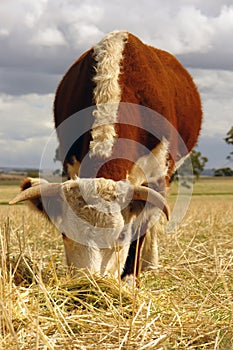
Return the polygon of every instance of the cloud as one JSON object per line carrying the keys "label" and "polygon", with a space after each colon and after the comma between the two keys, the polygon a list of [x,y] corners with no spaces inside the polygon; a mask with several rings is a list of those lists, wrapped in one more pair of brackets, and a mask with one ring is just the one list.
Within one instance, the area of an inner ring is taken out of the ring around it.
{"label": "cloud", "polygon": [[190,71],[192,74],[201,94],[203,109],[203,121],[201,133],[198,142],[198,148],[209,160],[206,166],[208,168],[218,168],[228,166],[230,165],[226,158],[230,152],[230,148],[223,139],[232,125],[233,97],[233,71],[222,71],[198,69],[191,69]]}
{"label": "cloud", "polygon": [[209,43],[207,42],[206,50],[195,51],[192,53],[188,52],[178,53],[178,56],[184,65],[191,67],[198,67],[208,69],[222,69],[233,70],[233,48],[231,44],[233,33],[233,6],[223,6],[219,16],[209,19],[210,32]]}
{"label": "cloud", "polygon": [[214,34],[214,29],[207,17],[207,16],[202,13],[201,10],[196,8],[192,5],[186,5],[178,10],[172,19],[167,13],[166,24],[164,27],[162,22],[158,33],[155,33],[156,41],[156,45],[169,51],[173,52],[173,54],[183,54],[195,52],[201,53],[202,52],[207,52],[211,46]]}
{"label": "cloud", "polygon": [[66,42],[63,34],[56,28],[48,27],[41,30],[39,30],[31,40],[31,44],[35,46],[39,45],[40,46],[62,46],[66,45]]}
{"label": "cloud", "polygon": [[190,70],[193,76],[201,94],[203,109],[204,116],[201,137],[208,136],[214,136],[218,134],[222,134],[221,138],[226,134],[232,124],[233,98],[232,100],[233,92],[233,72],[226,71],[204,70]]}
{"label": "cloud", "polygon": [[41,154],[46,143],[53,130],[52,104],[53,98],[52,94],[45,95],[27,94],[28,95],[18,96],[0,95],[0,118],[1,122],[0,135],[0,144],[1,150],[0,165],[5,166],[16,166],[20,165],[32,167],[38,167],[40,163]]}
{"label": "cloud", "polygon": [[59,82],[61,78],[61,75],[55,74],[50,74],[46,72],[32,72],[28,70],[22,69],[18,69],[14,67],[10,69],[4,68],[0,68],[0,91],[4,91],[4,94],[10,94],[8,95],[16,98],[17,96],[24,95],[34,93],[43,95],[48,94],[55,91]]}
{"label": "cloud", "polygon": [[220,168],[231,166],[230,162],[225,158],[230,154],[230,149],[223,139],[221,134],[218,134],[214,136],[209,136],[202,138],[200,138],[198,145],[198,150],[200,150],[204,156],[208,157],[208,161],[205,167],[210,169],[215,168],[215,169]]}
{"label": "cloud", "polygon": [[[53,126],[52,115],[53,94],[44,95],[32,94],[18,96],[0,95],[0,118],[4,121],[1,125],[1,132],[7,132],[10,137],[14,139],[14,135],[20,135],[24,139],[32,136],[32,133],[39,135],[42,131],[43,133],[47,130],[50,131]],[[35,116],[35,118],[31,117]]]}

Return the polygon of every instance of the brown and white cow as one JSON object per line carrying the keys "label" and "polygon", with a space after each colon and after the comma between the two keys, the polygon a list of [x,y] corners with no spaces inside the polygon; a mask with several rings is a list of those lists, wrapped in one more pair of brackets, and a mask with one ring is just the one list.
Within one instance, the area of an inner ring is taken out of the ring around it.
{"label": "brown and white cow", "polygon": [[54,104],[55,124],[59,141],[60,155],[69,180],[61,184],[51,184],[39,179],[26,179],[22,185],[22,191],[11,203],[29,199],[39,210],[44,211],[59,228],[63,235],[67,264],[82,268],[86,268],[93,272],[110,273],[116,276],[138,275],[141,262],[144,267],[157,266],[156,218],[159,211],[163,211],[168,219],[169,213],[165,198],[170,178],[176,165],[184,159],[195,145],[200,131],[202,115],[200,98],[194,82],[189,74],[173,55],[145,44],[135,36],[125,31],[116,31],[109,34],[99,43],[81,56],[69,69],[58,86]]}

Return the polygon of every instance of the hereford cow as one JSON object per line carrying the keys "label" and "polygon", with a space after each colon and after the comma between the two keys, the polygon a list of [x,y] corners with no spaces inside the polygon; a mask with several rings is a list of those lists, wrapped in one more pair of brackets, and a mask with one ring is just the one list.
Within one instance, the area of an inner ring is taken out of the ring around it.
{"label": "hereford cow", "polygon": [[92,272],[110,273],[123,278],[133,274],[138,275],[141,264],[143,268],[157,266],[157,235],[159,211],[169,218],[169,210],[165,199],[169,181],[174,170],[190,152],[196,143],[200,129],[202,116],[200,97],[191,76],[171,54],[142,43],[137,37],[125,31],[115,31],[104,37],[102,41],[82,55],[69,69],[58,86],[54,104],[55,124],[59,141],[59,151],[68,180],[60,184],[52,184],[40,179],[26,179],[22,185],[22,191],[11,203],[22,201],[29,199],[39,210],[44,212],[56,225],[62,233],[67,263],[79,268],[86,268]]}

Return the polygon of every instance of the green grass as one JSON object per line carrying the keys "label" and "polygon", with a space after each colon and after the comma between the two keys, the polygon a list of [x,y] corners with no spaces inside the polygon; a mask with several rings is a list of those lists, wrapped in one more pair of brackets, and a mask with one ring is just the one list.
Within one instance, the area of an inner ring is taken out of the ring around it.
{"label": "green grass", "polygon": [[[210,196],[233,195],[233,177],[202,177],[199,179],[194,181],[193,190],[193,196],[205,196],[203,195]],[[0,203],[7,203],[19,190],[20,183],[22,179],[20,180],[0,180]],[[177,192],[178,184],[176,183],[172,183],[170,196],[174,196]]]}
{"label": "green grass", "polygon": [[[210,199],[207,200],[212,200],[215,195],[217,200],[232,200],[233,192],[233,177],[202,177],[199,179],[194,181],[193,186],[193,190],[192,195],[193,197],[206,196]],[[170,200],[173,201],[175,200],[172,198],[177,196],[178,188],[180,185],[182,189],[182,187],[179,183],[175,182],[176,183],[172,183],[170,193]]]}
{"label": "green grass", "polygon": [[0,206],[1,204],[3,205],[8,204],[11,199],[18,193],[20,189],[19,188],[19,183],[15,185],[16,184],[6,185],[1,183],[3,182],[0,182]]}
{"label": "green grass", "polygon": [[194,183],[194,195],[233,195],[233,177],[225,177],[223,178],[219,177],[216,177],[212,178],[202,178]]}

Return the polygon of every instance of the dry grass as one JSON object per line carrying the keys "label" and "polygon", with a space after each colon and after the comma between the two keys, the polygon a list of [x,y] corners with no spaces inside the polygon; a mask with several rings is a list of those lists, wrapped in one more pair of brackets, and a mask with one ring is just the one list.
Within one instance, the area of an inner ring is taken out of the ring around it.
{"label": "dry grass", "polygon": [[157,349],[165,350],[180,349],[202,349],[233,350],[233,222],[232,218],[233,206],[233,195],[211,195],[194,196],[188,213],[182,224],[174,234],[159,237],[160,243],[160,268],[156,273],[146,272],[141,275],[140,288],[133,288],[113,279],[81,273],[75,279],[70,276],[63,262],[63,251],[61,239],[47,221],[42,219],[23,205],[11,207],[0,206],[1,231],[0,240],[1,249],[0,276],[0,349],[24,350],[49,349]]}

